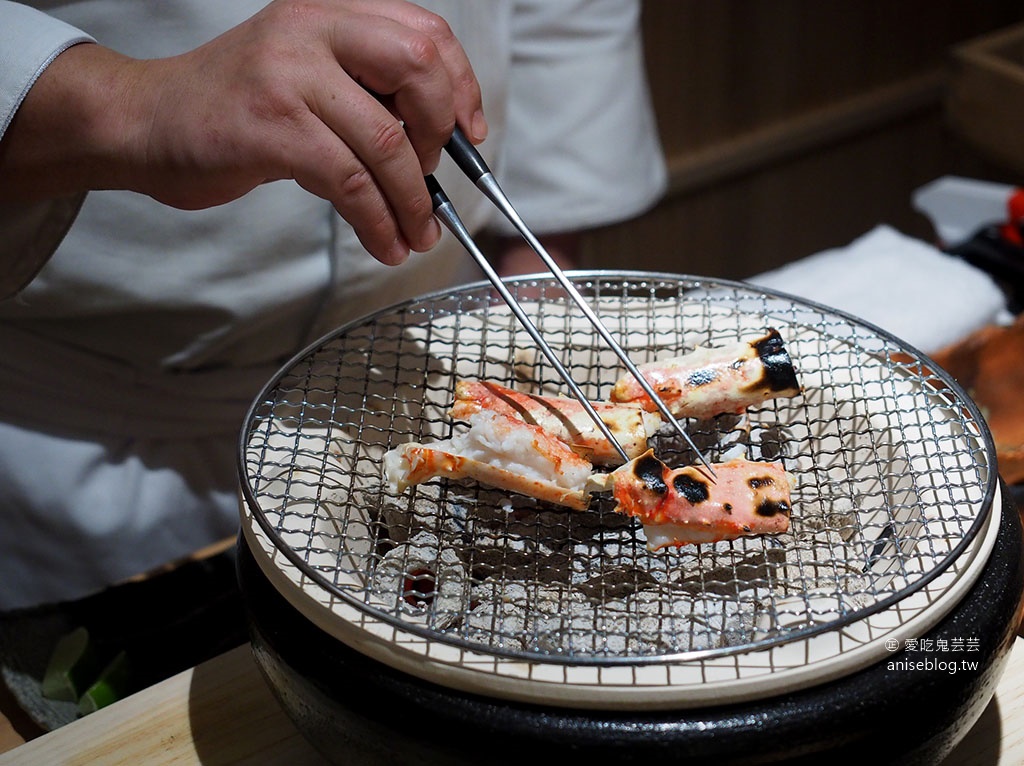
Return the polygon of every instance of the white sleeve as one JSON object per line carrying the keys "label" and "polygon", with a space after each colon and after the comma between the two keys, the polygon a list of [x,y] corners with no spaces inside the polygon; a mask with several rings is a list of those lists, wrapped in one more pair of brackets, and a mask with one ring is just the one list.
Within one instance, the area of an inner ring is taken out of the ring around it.
{"label": "white sleeve", "polygon": [[[608,224],[636,215],[655,203],[665,191],[666,169],[646,81],[640,26],[640,6],[635,0],[519,0],[515,5],[508,120],[500,182],[525,220],[538,232],[567,231]],[[494,224],[499,231],[511,233],[511,228],[502,222]]]}
{"label": "white sleeve", "polygon": [[[71,26],[23,4],[0,0],[0,143],[21,103],[36,80],[55,57],[72,45],[93,40],[90,36]],[[33,205],[0,205],[0,299],[11,296],[23,287],[39,270],[57,247],[76,215],[84,195]]]}

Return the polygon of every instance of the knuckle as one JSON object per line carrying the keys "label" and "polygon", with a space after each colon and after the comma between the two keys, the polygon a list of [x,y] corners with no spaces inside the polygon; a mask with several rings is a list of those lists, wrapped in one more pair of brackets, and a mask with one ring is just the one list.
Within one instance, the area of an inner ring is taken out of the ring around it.
{"label": "knuckle", "polygon": [[257,139],[274,144],[287,141],[292,137],[306,134],[310,126],[310,113],[307,105],[288,90],[268,84],[266,88],[261,89],[259,93],[251,96],[247,104],[248,119],[251,129],[241,133],[251,140]]}
{"label": "knuckle", "polygon": [[392,158],[401,153],[408,142],[408,138],[404,128],[397,120],[388,120],[378,125],[372,136],[371,150],[378,156],[388,159]]}
{"label": "knuckle", "polygon": [[412,34],[405,40],[404,49],[408,65],[412,68],[419,71],[429,71],[437,67],[440,63],[440,55],[437,47],[432,39],[424,34]]}
{"label": "knuckle", "polygon": [[418,224],[422,225],[432,217],[433,213],[433,208],[432,201],[428,194],[415,194],[407,200],[408,211],[412,217]]}
{"label": "knuckle", "polygon": [[338,190],[339,200],[349,201],[367,198],[375,189],[375,183],[371,173],[367,168],[361,166],[356,168],[351,168],[341,175],[341,179]]}
{"label": "knuckle", "polygon": [[308,0],[279,0],[268,7],[268,11],[280,14],[281,18],[289,20],[294,23],[303,23],[320,19],[323,14],[323,9],[319,3]]}
{"label": "knuckle", "polygon": [[436,42],[446,43],[455,39],[454,34],[450,26],[444,18],[438,15],[431,13],[427,13],[420,19],[419,28],[426,35]]}
{"label": "knuckle", "polygon": [[475,91],[477,87],[477,83],[474,72],[470,69],[464,69],[458,71],[453,77],[453,86],[455,90],[462,92],[471,92]]}

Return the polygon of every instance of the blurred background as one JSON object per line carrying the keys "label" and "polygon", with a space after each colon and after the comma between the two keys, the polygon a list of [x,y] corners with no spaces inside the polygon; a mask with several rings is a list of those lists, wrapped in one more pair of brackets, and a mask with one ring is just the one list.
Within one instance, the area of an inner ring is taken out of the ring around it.
{"label": "blurred background", "polygon": [[[1014,0],[967,2],[960,0],[863,0],[854,3],[813,0],[644,0],[643,18],[649,79],[670,174],[670,190],[658,207],[636,220],[587,235],[582,266],[589,268],[621,268],[623,250],[638,254],[637,268],[741,279],[830,247],[843,246],[878,224],[888,224],[911,236],[931,240],[931,224],[911,206],[912,191],[936,178],[950,174],[1014,184],[1024,183],[1024,172],[972,133],[970,122],[1004,118],[964,104],[957,93],[967,75],[961,50],[1024,22],[1024,3]],[[1006,109],[1024,113],[1024,29],[1012,51],[1019,51],[1022,78],[1019,100],[1007,93]]]}

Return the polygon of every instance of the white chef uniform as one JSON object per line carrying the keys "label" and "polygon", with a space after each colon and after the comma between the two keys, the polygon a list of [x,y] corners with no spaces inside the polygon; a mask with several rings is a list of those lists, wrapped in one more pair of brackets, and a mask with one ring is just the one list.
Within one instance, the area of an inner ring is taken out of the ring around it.
{"label": "white chef uniform", "polygon": [[[178,211],[138,194],[108,191],[32,207],[0,205],[0,610],[79,597],[235,533],[238,517],[234,447],[245,411],[258,389],[290,355],[341,323],[400,300],[477,276],[447,233],[442,244],[396,268],[381,266],[361,249],[352,231],[330,206],[288,181],[261,186],[240,200],[205,211]],[[521,2],[439,0],[422,4],[446,17],[468,53],[482,86],[490,133],[481,150],[525,219],[539,232],[578,229],[626,218],[653,204],[664,189],[665,171],[643,78],[637,2],[625,0],[533,0]],[[107,0],[0,2],[0,137],[31,84],[50,61],[70,45],[92,39],[129,55],[148,58],[170,55],[198,46],[260,9],[260,0],[163,0],[159,3]],[[443,158],[438,178],[471,229],[506,228],[483,197]]]}

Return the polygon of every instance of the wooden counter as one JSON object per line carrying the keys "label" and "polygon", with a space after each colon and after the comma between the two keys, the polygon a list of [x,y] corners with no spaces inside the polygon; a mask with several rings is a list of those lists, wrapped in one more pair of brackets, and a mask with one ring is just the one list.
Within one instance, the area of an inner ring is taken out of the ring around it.
{"label": "wooden counter", "polygon": [[[0,754],[0,764],[124,766],[171,764],[285,764],[289,766],[323,766],[327,762],[305,742],[276,703],[258,671],[248,646],[242,646],[68,725]],[[1018,638],[993,700],[972,730],[943,766],[1018,766],[1024,762],[1024,639]]]}
{"label": "wooden counter", "polygon": [[286,764],[290,766],[323,766],[326,762],[303,739],[277,704],[260,675],[247,644],[76,721],[0,755],[0,764],[127,766],[170,764]]}

